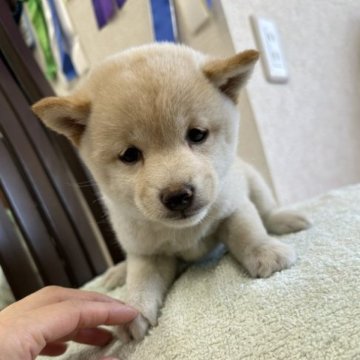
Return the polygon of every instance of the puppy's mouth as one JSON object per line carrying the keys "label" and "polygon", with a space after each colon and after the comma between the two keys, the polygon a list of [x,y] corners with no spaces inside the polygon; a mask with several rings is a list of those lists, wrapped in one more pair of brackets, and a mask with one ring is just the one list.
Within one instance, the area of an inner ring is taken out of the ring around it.
{"label": "puppy's mouth", "polygon": [[198,207],[191,208],[186,210],[174,212],[169,213],[164,219],[166,224],[172,227],[180,228],[185,227],[193,226],[197,224],[203,220],[207,214],[207,206],[196,206]]}
{"label": "puppy's mouth", "polygon": [[173,220],[181,220],[188,219],[195,216],[205,208],[202,206],[198,206],[198,207],[181,211],[174,213],[173,212],[168,215],[167,218]]}

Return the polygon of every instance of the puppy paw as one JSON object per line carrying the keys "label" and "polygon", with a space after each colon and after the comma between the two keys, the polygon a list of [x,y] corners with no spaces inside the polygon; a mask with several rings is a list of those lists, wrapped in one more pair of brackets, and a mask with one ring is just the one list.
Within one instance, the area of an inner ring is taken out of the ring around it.
{"label": "puppy paw", "polygon": [[275,239],[269,239],[269,241],[260,245],[255,246],[249,250],[243,260],[243,264],[251,276],[255,278],[257,277],[264,278],[268,277],[275,272],[291,267],[296,260],[296,253],[292,247]]}
{"label": "puppy paw", "polygon": [[265,225],[268,231],[273,234],[280,235],[301,231],[306,229],[310,227],[311,225],[310,221],[306,217],[300,213],[296,211],[286,210],[279,210],[281,211],[276,211],[270,214],[266,221],[265,220]]}
{"label": "puppy paw", "polygon": [[132,341],[132,337],[130,333],[128,328],[128,324],[124,325],[117,326],[115,332],[117,337],[120,339],[121,343],[126,344]]}
{"label": "puppy paw", "polygon": [[122,343],[128,343],[131,341],[139,341],[143,340],[147,333],[151,325],[149,321],[140,313],[133,321],[128,324],[124,325],[118,327],[116,332],[118,337]]}
{"label": "puppy paw", "polygon": [[126,261],[124,261],[110,268],[103,274],[99,285],[107,289],[107,290],[111,290],[117,287],[120,287],[124,285],[126,280]]}
{"label": "puppy paw", "polygon": [[150,323],[143,315],[139,314],[129,325],[129,331],[131,338],[135,340],[135,341],[139,341],[143,339],[147,333],[150,327]]}

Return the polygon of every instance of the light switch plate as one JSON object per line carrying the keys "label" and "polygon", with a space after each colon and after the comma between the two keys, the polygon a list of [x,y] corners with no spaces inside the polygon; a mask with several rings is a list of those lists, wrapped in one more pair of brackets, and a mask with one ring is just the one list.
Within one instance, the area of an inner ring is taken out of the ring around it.
{"label": "light switch plate", "polygon": [[275,23],[271,20],[263,17],[251,16],[251,21],[257,42],[261,53],[261,57],[264,67],[266,77],[268,81],[278,83],[284,83],[288,81],[289,77],[288,71],[283,52],[278,31]]}

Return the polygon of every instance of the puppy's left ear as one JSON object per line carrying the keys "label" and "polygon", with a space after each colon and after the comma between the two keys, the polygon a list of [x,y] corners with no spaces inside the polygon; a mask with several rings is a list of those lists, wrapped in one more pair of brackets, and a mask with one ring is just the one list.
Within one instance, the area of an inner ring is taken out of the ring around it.
{"label": "puppy's left ear", "polygon": [[252,72],[255,64],[259,57],[258,51],[254,50],[247,50],[229,58],[209,60],[203,67],[203,72],[208,79],[222,92],[229,97],[232,101],[236,103],[240,89],[245,85]]}
{"label": "puppy's left ear", "polygon": [[90,102],[82,98],[79,98],[75,96],[68,96],[66,97],[51,97],[45,98],[36,103],[32,106],[32,110],[37,116],[46,126],[59,133],[66,136],[74,145],[78,146],[82,136],[86,128],[88,118],[90,114],[91,108]]}

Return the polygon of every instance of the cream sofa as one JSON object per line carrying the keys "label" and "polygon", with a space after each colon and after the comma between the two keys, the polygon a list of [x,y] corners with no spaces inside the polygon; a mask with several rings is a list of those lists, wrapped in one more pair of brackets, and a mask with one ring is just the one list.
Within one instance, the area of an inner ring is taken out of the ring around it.
{"label": "cream sofa", "polygon": [[[80,345],[71,345],[68,352],[59,359],[98,359],[106,355],[113,355],[125,360],[145,360],[194,359],[198,360],[267,359],[317,359],[360,359],[360,184],[332,192],[296,206],[310,217],[314,225],[310,230],[282,237],[284,242],[293,244],[297,250],[299,258],[295,266],[268,279],[251,279],[228,254],[217,261],[193,266],[176,281],[167,298],[158,324],[141,343],[124,345],[117,339],[103,349]],[[99,277],[84,288],[107,292],[99,284]],[[126,289],[118,288],[108,293],[119,298],[124,297]]]}

